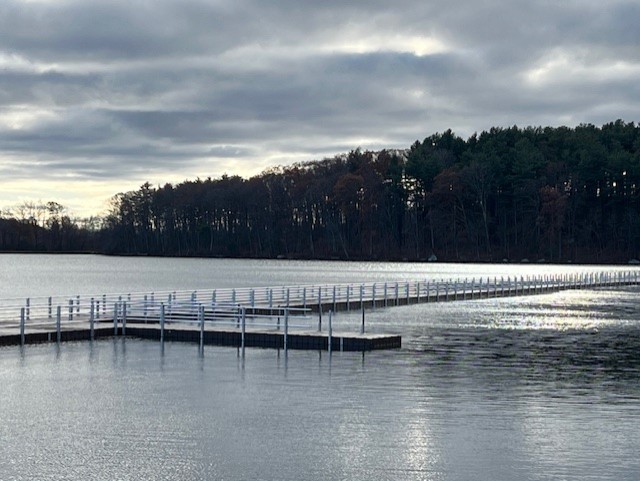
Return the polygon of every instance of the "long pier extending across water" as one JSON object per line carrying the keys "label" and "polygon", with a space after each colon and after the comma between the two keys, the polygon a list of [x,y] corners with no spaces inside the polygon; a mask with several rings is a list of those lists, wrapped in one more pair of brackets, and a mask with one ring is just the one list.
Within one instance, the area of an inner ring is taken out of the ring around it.
{"label": "long pier extending across water", "polygon": [[[292,286],[119,294],[92,296],[57,297],[0,300],[0,345],[87,339],[108,336],[126,335],[165,341],[184,341],[242,347],[256,346],[288,349],[367,350],[401,347],[401,336],[366,333],[364,311],[418,303],[441,302],[541,294],[565,290],[636,285],[640,282],[640,270],[611,272],[593,272],[578,274],[436,280],[351,284]],[[353,310],[362,311],[362,322],[359,332],[334,332],[332,322],[334,313]]]}

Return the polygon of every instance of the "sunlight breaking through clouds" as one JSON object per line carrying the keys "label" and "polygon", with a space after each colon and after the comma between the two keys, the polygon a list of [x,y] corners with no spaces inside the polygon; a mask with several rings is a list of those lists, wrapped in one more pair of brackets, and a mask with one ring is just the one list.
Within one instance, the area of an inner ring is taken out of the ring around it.
{"label": "sunlight breaking through clouds", "polygon": [[639,78],[640,72],[640,62],[632,62],[624,60],[598,59],[590,59],[586,54],[580,55],[573,52],[555,51],[525,73],[525,79],[530,84],[537,87],[548,86],[555,84],[573,84],[577,78],[584,82],[602,83],[628,81]]}

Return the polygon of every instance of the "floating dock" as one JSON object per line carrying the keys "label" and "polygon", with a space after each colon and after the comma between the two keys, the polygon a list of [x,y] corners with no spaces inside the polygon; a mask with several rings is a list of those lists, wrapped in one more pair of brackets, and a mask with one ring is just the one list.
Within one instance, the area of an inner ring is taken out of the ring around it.
{"label": "floating dock", "polygon": [[[412,304],[474,300],[544,294],[574,289],[613,288],[640,285],[640,269],[548,275],[460,279],[433,279],[355,284],[313,285],[118,294],[49,298],[0,299],[0,345],[22,344],[90,339],[122,335],[164,341],[196,342],[223,346],[360,351],[401,348],[401,338],[397,335],[365,333],[364,312]],[[362,325],[358,333],[332,331],[331,316],[340,311],[362,312]]]}
{"label": "floating dock", "polygon": [[[348,351],[368,351],[388,349],[397,349],[401,347],[401,336],[388,334],[326,330],[322,331],[285,323],[273,316],[268,317],[273,321],[271,327],[264,324],[266,316],[251,315],[253,322],[258,318],[261,322],[261,326],[247,325],[245,312],[245,320],[234,311],[234,318],[229,317],[230,311],[226,311],[223,317],[212,318],[210,311],[199,316],[196,314],[189,316],[181,314],[178,321],[163,321],[156,317],[136,318],[117,317],[115,321],[97,321],[77,316],[70,322],[51,323],[43,322],[30,324],[28,331],[16,326],[0,325],[0,345],[22,345],[39,343],[94,340],[122,336],[166,342],[181,342],[198,343],[202,346],[211,345],[243,348],[248,347],[282,349]],[[283,319],[288,312],[281,312]]]}
{"label": "floating dock", "polygon": [[[329,336],[327,332],[307,331],[296,331],[285,335],[284,331],[251,329],[244,332],[244,341],[242,332],[236,329],[212,328],[204,328],[203,344],[210,345],[242,347],[244,342],[244,347],[309,350],[329,350]],[[401,336],[396,335],[344,332],[335,331],[331,336],[331,351],[368,351],[386,349],[396,349],[401,347]],[[199,343],[201,338],[199,329],[194,329],[189,326],[179,324],[164,328],[164,341],[190,342]],[[160,340],[161,336],[161,330],[157,325],[143,324],[127,325],[126,334],[137,338]]]}

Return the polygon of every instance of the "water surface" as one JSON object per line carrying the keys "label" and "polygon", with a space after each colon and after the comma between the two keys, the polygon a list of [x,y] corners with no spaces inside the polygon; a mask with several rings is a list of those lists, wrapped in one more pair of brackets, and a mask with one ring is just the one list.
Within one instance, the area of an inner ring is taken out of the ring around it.
{"label": "water surface", "polygon": [[226,288],[345,283],[388,282],[411,280],[424,280],[511,276],[562,274],[639,269],[631,266],[597,266],[518,264],[455,264],[433,263],[313,261],[138,257],[115,257],[96,255],[5,254],[0,254],[0,299],[48,296],[97,296],[102,294]]}
{"label": "water surface", "polygon": [[[261,479],[266,480],[640,480],[640,461],[636,453],[640,442],[640,305],[637,288],[566,292],[521,298],[483,300],[401,307],[366,314],[369,330],[402,333],[404,346],[401,350],[367,353],[280,352],[250,348],[243,359],[234,348],[207,347],[201,358],[195,345],[173,343],[162,350],[157,343],[128,339],[0,349],[0,479],[79,480]],[[336,322],[346,326],[357,325],[359,316],[338,315]]]}

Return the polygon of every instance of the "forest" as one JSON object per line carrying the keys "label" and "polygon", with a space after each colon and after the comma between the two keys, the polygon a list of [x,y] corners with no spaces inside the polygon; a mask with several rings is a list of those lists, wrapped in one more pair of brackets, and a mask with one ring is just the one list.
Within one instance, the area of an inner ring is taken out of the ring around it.
{"label": "forest", "polygon": [[139,189],[114,196],[107,216],[78,221],[64,214],[64,207],[52,202],[5,211],[0,216],[0,251],[86,251],[124,255],[184,256],[269,258],[483,262],[523,262],[625,263],[640,258],[640,126],[620,120],[597,127],[590,124],[568,127],[493,128],[464,140],[450,130],[432,135],[404,150],[365,151],[358,149],[335,157],[272,168],[248,179],[235,176],[191,180],[157,187],[144,183]]}

